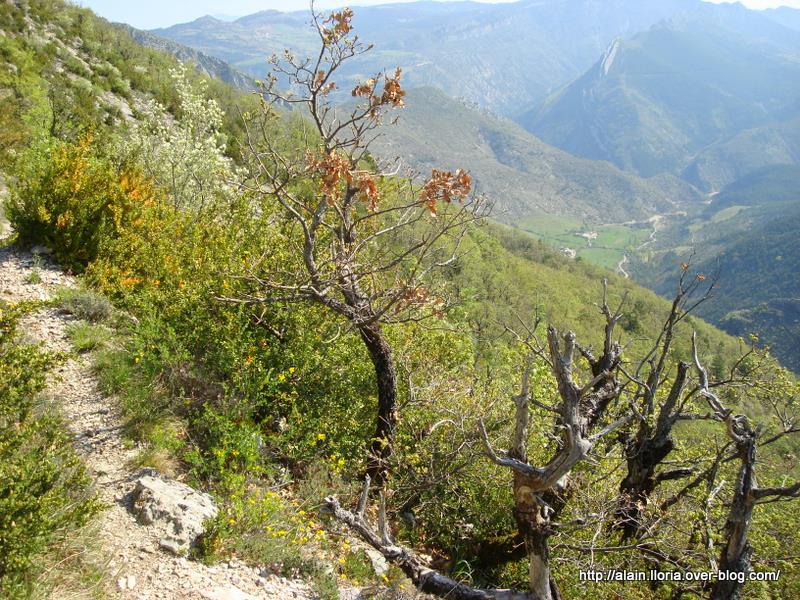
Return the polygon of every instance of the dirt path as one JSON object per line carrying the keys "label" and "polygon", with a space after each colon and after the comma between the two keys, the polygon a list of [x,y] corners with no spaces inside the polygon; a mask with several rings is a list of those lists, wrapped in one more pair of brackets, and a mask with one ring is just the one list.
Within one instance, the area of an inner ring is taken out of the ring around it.
{"label": "dirt path", "polygon": [[627,279],[629,278],[629,274],[624,268],[624,266],[629,260],[627,255],[623,255],[623,258],[618,262],[617,269],[624,278]]}
{"label": "dirt path", "polygon": [[[47,392],[61,408],[75,436],[76,449],[83,457],[94,480],[98,495],[108,507],[96,523],[112,581],[109,596],[113,598],[202,600],[309,599],[315,597],[305,583],[277,577],[260,568],[251,568],[237,561],[211,567],[169,554],[159,549],[159,530],[138,524],[126,505],[126,497],[134,486],[134,474],[127,465],[136,452],[126,444],[121,435],[122,418],[113,398],[104,397],[99,390],[87,357],[76,357],[67,361],[54,373]],[[0,248],[0,299],[12,302],[49,299],[58,286],[75,285],[74,279],[64,274],[44,256],[35,259],[34,254],[11,248]],[[71,348],[65,329],[75,318],[55,308],[45,308],[27,317],[20,328],[26,338],[43,343],[47,349],[70,352]],[[36,269],[41,282],[32,283],[31,273]]]}

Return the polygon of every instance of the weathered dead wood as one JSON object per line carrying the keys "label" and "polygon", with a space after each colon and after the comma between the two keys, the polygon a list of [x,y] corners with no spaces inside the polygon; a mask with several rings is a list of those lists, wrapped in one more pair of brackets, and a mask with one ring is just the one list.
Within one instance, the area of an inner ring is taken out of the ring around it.
{"label": "weathered dead wood", "polygon": [[[514,432],[511,448],[505,453],[498,453],[491,444],[483,422],[479,420],[479,430],[488,457],[498,465],[511,469],[513,476],[514,515],[519,535],[525,542],[529,565],[529,580],[531,592],[543,600],[557,600],[562,597],[550,569],[549,540],[557,525],[555,520],[565,504],[572,469],[587,457],[596,441],[628,423],[634,415],[627,413],[603,428],[598,428],[608,406],[618,397],[621,389],[615,374],[620,358],[621,346],[613,340],[613,328],[622,313],[610,311],[604,293],[603,312],[607,319],[603,355],[596,360],[589,350],[579,349],[573,332],[562,335],[552,326],[547,329],[547,351],[527,344],[531,351],[524,366],[519,393],[512,398],[515,406]],[[545,360],[550,367],[558,387],[560,401],[556,409],[555,431],[561,436],[561,443],[547,464],[538,468],[528,463],[527,444],[531,405],[539,405],[532,396],[530,389],[531,364],[536,355]],[[574,378],[576,348],[590,361],[593,377],[586,383],[580,386]]]}
{"label": "weathered dead wood", "polygon": [[[686,406],[698,390],[686,390],[690,364],[679,362],[671,382],[669,383],[670,370],[669,366],[676,326],[695,308],[710,297],[715,285],[713,280],[699,297],[693,297],[704,278],[696,277],[686,283],[688,265],[679,281],[677,291],[660,332],[652,347],[639,364],[635,375],[627,376],[635,389],[631,402],[636,408],[638,418],[635,429],[620,436],[628,472],[619,484],[620,498],[613,526],[621,532],[623,542],[642,535],[647,529],[644,519],[644,514],[652,494],[662,482],[690,476],[696,471],[693,466],[685,465],[665,471],[658,471],[675,447],[672,431],[676,423],[682,420],[709,418],[708,416],[686,412]],[[666,397],[659,405],[657,400],[662,389],[669,385]],[[640,374],[646,369],[646,378]]]}
{"label": "weathered dead wood", "polygon": [[[721,550],[718,565],[719,571],[746,574],[752,570],[753,549],[748,537],[755,506],[766,499],[797,498],[800,494],[800,481],[786,487],[759,487],[756,478],[758,438],[759,428],[753,427],[745,415],[733,413],[710,388],[708,374],[699,359],[695,334],[693,338],[693,362],[699,378],[700,393],[707,401],[717,419],[726,424],[726,431],[734,446],[740,465],[734,485],[733,494],[725,525],[725,540]],[[743,597],[744,585],[736,576],[716,580],[711,591],[711,600],[737,600]]]}
{"label": "weathered dead wood", "polygon": [[390,562],[402,570],[420,591],[451,600],[543,600],[533,594],[506,589],[484,590],[461,583],[430,568],[428,564],[410,549],[398,544],[392,539],[386,518],[385,499],[381,493],[377,530],[370,525],[365,516],[365,511],[369,495],[370,479],[367,475],[356,512],[344,509],[335,496],[325,497],[325,508],[338,521],[344,524],[353,531],[365,542],[378,551]]}

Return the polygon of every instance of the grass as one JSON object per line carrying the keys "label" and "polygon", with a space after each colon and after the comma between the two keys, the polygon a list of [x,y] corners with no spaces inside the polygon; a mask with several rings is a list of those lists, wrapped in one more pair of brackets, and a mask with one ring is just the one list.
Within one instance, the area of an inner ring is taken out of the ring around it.
{"label": "grass", "polygon": [[128,462],[128,467],[132,470],[136,471],[145,468],[152,468],[160,473],[169,477],[174,477],[179,473],[180,465],[176,458],[170,451],[165,448],[156,446],[148,446],[137,453],[135,457]]}
{"label": "grass", "polygon": [[68,325],[66,332],[75,350],[80,353],[90,352],[107,344],[112,340],[113,336],[112,331],[102,325],[95,325],[82,321]]}
{"label": "grass", "polygon": [[[567,247],[576,251],[577,256],[592,263],[614,271],[626,253],[634,250],[649,238],[652,229],[619,224],[600,225],[587,223],[575,217],[541,214],[524,221],[521,228],[531,233],[536,237],[557,248]],[[597,233],[597,237],[591,241],[577,234],[590,231]]]}
{"label": "grass", "polygon": [[40,255],[34,253],[33,258],[33,263],[32,268],[30,273],[26,276],[25,281],[30,284],[40,284],[43,280],[41,274],[42,261]]}
{"label": "grass", "polygon": [[709,222],[712,223],[719,223],[732,218],[739,214],[743,210],[747,208],[746,206],[735,205],[723,209],[719,211],[713,215]]}
{"label": "grass", "polygon": [[76,600],[85,600],[106,598],[109,585],[108,566],[109,557],[100,553],[101,541],[96,527],[90,525],[76,532],[65,532],[64,536],[50,544],[48,555],[41,558],[36,570],[42,574],[35,583],[28,600],[44,600],[54,598],[68,598]]}

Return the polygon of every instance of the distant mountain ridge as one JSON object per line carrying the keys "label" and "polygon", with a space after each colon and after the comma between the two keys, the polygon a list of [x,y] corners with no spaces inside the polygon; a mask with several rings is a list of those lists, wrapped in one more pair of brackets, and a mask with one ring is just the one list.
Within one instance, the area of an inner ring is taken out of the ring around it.
{"label": "distant mountain ridge", "polygon": [[770,9],[763,11],[764,15],[776,22],[787,27],[800,31],[800,10],[784,6]]}
{"label": "distant mountain ridge", "polygon": [[[688,10],[701,0],[525,0],[514,3],[488,4],[473,2],[419,2],[356,7],[353,23],[361,39],[376,46],[347,73],[353,77],[364,77],[384,68],[403,67],[408,87],[435,86],[451,96],[466,98],[506,116],[512,116],[545,98],[548,94],[585,71],[613,38],[630,36],[682,10]],[[256,77],[262,77],[267,69],[264,58],[287,47],[298,54],[310,52],[316,38],[307,11],[287,13],[270,10],[243,17],[228,23],[209,17],[152,31],[157,34],[224,60]]]}
{"label": "distant mountain ridge", "polygon": [[[746,130],[764,126],[800,116],[800,34],[739,6],[722,10],[712,6],[656,25],[631,39],[615,41],[589,71],[519,119],[524,126],[548,142],[579,156],[610,161],[619,167],[647,176],[663,172],[681,173],[709,145],[729,139]],[[698,171],[693,182],[707,189],[717,182],[706,182]]]}

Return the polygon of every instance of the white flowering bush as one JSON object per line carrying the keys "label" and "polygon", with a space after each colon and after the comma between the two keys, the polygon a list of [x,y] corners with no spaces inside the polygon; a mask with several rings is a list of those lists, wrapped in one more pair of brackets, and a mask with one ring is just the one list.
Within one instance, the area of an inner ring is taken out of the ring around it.
{"label": "white flowering bush", "polygon": [[218,201],[231,197],[237,187],[239,172],[230,158],[225,155],[226,137],[222,132],[223,112],[216,101],[205,96],[206,82],[193,83],[188,80],[186,66],[170,70],[179,100],[179,115],[176,119],[160,103],[150,99],[142,109],[140,118],[132,128],[129,135],[121,141],[119,151],[123,157],[136,159],[150,178],[167,193],[175,209],[202,211]]}

